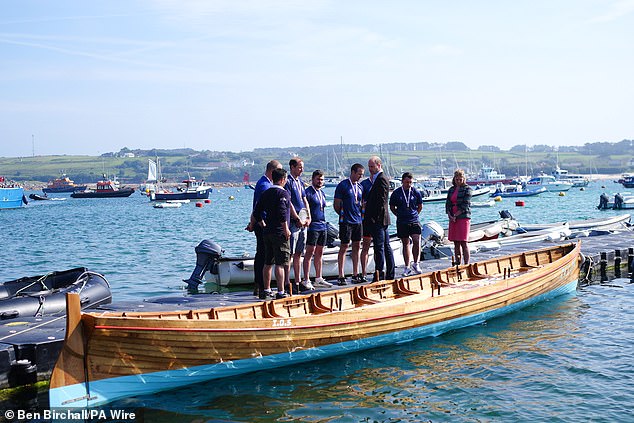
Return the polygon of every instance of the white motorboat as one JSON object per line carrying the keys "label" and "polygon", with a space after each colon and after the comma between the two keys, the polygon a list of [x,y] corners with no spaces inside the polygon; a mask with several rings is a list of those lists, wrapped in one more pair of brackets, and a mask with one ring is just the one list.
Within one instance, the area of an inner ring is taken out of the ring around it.
{"label": "white motorboat", "polygon": [[531,178],[527,183],[527,189],[532,190],[539,187],[545,187],[549,191],[567,191],[574,185],[570,182],[564,181],[557,181],[554,176],[544,174]]}
{"label": "white motorboat", "polygon": [[[432,203],[445,202],[447,198],[447,194],[438,189],[434,189],[432,190],[421,190],[422,198],[423,203]],[[472,199],[491,193],[489,187],[482,187],[480,188],[472,188]]]}
{"label": "white motorboat", "polygon": [[588,186],[589,182],[589,178],[587,176],[579,174],[572,174],[567,171],[569,170],[562,169],[557,166],[553,172],[553,175],[557,181],[563,181],[572,183],[574,187],[584,187]]}
{"label": "white motorboat", "polygon": [[521,224],[519,228],[524,231],[529,232],[543,230],[556,227],[565,223],[567,223],[571,231],[588,230],[616,230],[629,228],[629,223],[631,218],[630,214],[623,214],[604,218],[598,218],[579,220],[573,220],[565,222],[538,224]]}
{"label": "white motorboat", "polygon": [[[254,258],[246,253],[244,257],[218,257],[213,265],[204,273],[203,278],[206,283],[210,283],[225,287],[229,287],[254,284]],[[334,245],[329,247],[325,247],[322,260],[322,273],[324,278],[329,279],[335,279],[338,275],[338,266],[337,261],[339,249],[339,245]],[[402,267],[404,264],[402,250],[402,243],[395,235],[390,238],[390,244],[392,248],[396,267]],[[344,268],[345,275],[352,275],[352,261],[350,256],[351,252],[349,247],[346,257]],[[374,272],[374,267],[373,248],[370,248],[367,269],[368,274]],[[311,266],[311,278],[315,277],[314,270],[314,266]]]}

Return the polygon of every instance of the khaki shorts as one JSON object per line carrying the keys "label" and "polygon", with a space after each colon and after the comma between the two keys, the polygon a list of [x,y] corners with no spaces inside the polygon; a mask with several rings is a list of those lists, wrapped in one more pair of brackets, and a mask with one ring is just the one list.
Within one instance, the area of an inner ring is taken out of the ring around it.
{"label": "khaki shorts", "polygon": [[278,234],[265,234],[264,237],[265,259],[265,264],[270,265],[288,265],[290,262],[290,243],[285,237]]}

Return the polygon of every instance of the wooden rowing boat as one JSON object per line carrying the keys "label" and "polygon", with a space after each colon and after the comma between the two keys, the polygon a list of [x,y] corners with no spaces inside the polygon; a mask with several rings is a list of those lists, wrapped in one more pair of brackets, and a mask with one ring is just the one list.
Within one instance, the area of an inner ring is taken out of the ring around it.
{"label": "wooden rowing boat", "polygon": [[52,376],[50,386],[50,407],[92,407],[122,398],[177,388],[188,384],[342,354],[440,334],[449,330],[475,324],[548,298],[575,291],[579,275],[580,243],[550,247],[395,280],[389,280],[275,300],[197,310],[162,312],[121,312],[81,313],[77,297],[69,294],[66,340]]}

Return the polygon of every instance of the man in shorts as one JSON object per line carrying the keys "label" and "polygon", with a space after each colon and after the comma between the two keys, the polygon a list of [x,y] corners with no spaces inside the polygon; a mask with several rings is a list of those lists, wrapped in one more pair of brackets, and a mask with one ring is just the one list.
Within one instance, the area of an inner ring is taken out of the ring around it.
{"label": "man in shorts", "polygon": [[254,232],[256,239],[256,251],[254,261],[254,295],[259,296],[260,299],[265,299],[263,276],[264,262],[264,255],[265,257],[262,229],[256,222],[253,212],[259,199],[264,192],[273,185],[272,178],[272,173],[274,169],[282,168],[281,163],[275,159],[267,163],[264,175],[256,182],[252,204],[252,211],[249,222],[245,229],[250,232]]}
{"label": "man in shorts", "polygon": [[[300,285],[300,289],[312,290],[316,287],[331,287],[332,285],[323,278],[322,269],[322,259],[323,251],[327,238],[327,225],[325,215],[326,199],[322,188],[324,184],[324,172],[320,170],[315,170],[312,175],[311,186],[306,189],[306,196],[310,208],[311,222],[308,228],[306,240],[306,246],[303,264],[304,280]],[[314,256],[315,280],[315,284],[313,285],[310,280],[310,266]]]}
{"label": "man in shorts", "polygon": [[351,253],[353,277],[356,278],[359,272],[360,246],[362,235],[362,217],[361,213],[362,199],[362,188],[358,181],[363,177],[365,168],[360,164],[356,162],[351,168],[350,177],[340,182],[337,186],[335,190],[333,206],[339,217],[339,236],[341,244],[338,255],[338,285],[342,286],[347,284],[345,276],[345,260],[348,247],[352,241],[352,249]]}
{"label": "man in shorts", "polygon": [[[402,183],[401,187],[395,190],[390,197],[389,204],[391,212],[396,215],[397,235],[401,240],[403,245],[404,270],[402,276],[408,276],[421,273],[418,261],[420,253],[420,240],[422,230],[419,219],[419,215],[423,208],[422,196],[418,190],[413,186],[413,176],[409,171],[402,174]],[[411,268],[410,265],[410,253],[412,255]],[[410,246],[410,237],[412,242]]]}
{"label": "man in shorts", "polygon": [[[285,188],[290,194],[291,201],[290,218],[290,228],[291,233],[290,242],[290,247],[294,277],[295,291],[308,289],[299,285],[301,278],[300,267],[301,269],[301,257],[304,252],[306,239],[307,229],[311,221],[310,211],[303,182],[301,176],[304,170],[304,164],[302,159],[298,157],[294,157],[289,162],[290,169]],[[287,271],[285,284],[290,287],[290,271]],[[300,219],[300,214],[305,215],[304,219]],[[288,289],[292,293],[293,289]]]}
{"label": "man in shorts", "polygon": [[275,274],[278,291],[274,299],[288,297],[284,290],[284,283],[290,260],[290,232],[289,228],[290,212],[290,194],[283,188],[287,181],[287,172],[283,169],[275,169],[272,173],[272,179],[273,185],[262,194],[254,211],[254,216],[257,222],[263,229],[263,235],[265,255],[265,262],[263,274],[264,284],[264,299],[272,299],[273,295],[270,289],[273,265],[275,265]]}

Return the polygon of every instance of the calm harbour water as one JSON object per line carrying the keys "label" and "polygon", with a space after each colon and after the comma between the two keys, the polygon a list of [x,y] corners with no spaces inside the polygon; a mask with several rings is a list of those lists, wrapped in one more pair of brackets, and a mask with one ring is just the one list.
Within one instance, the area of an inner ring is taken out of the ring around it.
{"label": "calm harbour water", "polygon": [[[575,296],[561,297],[479,325],[432,338],[312,363],[226,379],[114,404],[137,412],[140,421],[164,422],[237,421],[327,421],[331,422],[504,421],[634,421],[634,377],[631,349],[634,344],[634,286],[627,280],[614,280],[610,284],[581,287]],[[137,194],[125,199],[68,199],[64,201],[31,202],[25,209],[0,211],[2,259],[0,274],[3,281],[82,265],[105,275],[112,285],[114,301],[135,301],[152,296],[185,295],[183,279],[188,277],[195,263],[194,247],[204,238],[218,242],[230,255],[253,254],[254,237],[243,229],[248,219],[253,191],[240,188],[223,188],[212,192],[211,203],[197,209],[192,202],[178,209],[154,209],[144,196]],[[473,222],[497,220],[499,210],[507,209],[522,223],[550,222],[613,215],[620,212],[595,210],[600,193],[623,191],[620,185],[604,181],[592,183],[584,192],[574,188],[561,198],[556,192],[525,199],[526,207],[514,207],[514,199],[505,199],[491,208],[474,209]],[[421,221],[435,220],[446,227],[443,204],[426,204]],[[39,407],[46,407],[45,391],[37,402]],[[332,210],[328,220],[337,223]]]}

